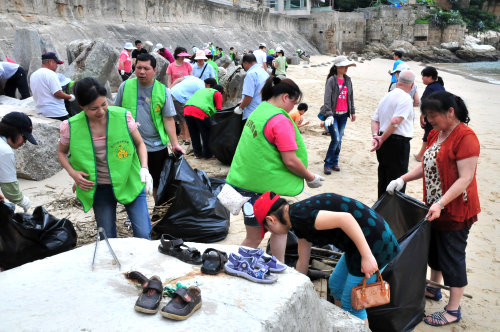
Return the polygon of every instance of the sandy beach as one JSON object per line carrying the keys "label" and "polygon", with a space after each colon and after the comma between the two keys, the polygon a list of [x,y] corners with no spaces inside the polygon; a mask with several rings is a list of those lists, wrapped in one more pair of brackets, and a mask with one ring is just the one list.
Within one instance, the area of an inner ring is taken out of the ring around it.
{"label": "sandy beach", "polygon": [[[471,121],[470,125],[479,137],[481,148],[477,174],[482,212],[477,223],[472,227],[469,237],[467,252],[467,267],[469,282],[466,290],[474,299],[463,298],[462,303],[463,321],[440,329],[440,331],[498,331],[500,307],[500,266],[498,257],[500,232],[498,225],[500,212],[500,180],[498,176],[500,141],[498,134],[500,102],[500,86],[471,80],[446,72],[440,72],[447,90],[462,97],[469,108]],[[347,123],[340,159],[340,172],[327,176],[323,187],[315,189],[308,188],[297,198],[301,199],[323,192],[334,192],[355,198],[371,206],[377,199],[377,162],[375,154],[370,152],[371,140],[370,120],[378,102],[386,93],[390,80],[387,70],[392,68],[392,60],[376,59],[357,64],[357,67],[349,68],[348,74],[353,82],[357,121]],[[309,170],[322,175],[323,161],[330,138],[322,135],[317,114],[323,102],[324,85],[333,57],[327,56],[312,57],[311,65],[289,66],[288,76],[298,83],[304,94],[304,101],[310,105],[305,117],[310,123],[303,135],[309,154]],[[20,180],[21,189],[32,200],[32,206],[51,204],[48,210],[58,217],[66,217],[80,228],[94,228],[92,212],[86,215],[76,208],[69,208],[62,203],[75,196],[71,193],[72,180],[64,170],[52,177],[40,182]],[[229,236],[221,243],[230,244],[240,244],[245,234],[241,213],[237,218],[232,216]],[[229,169],[216,161],[199,161],[188,155],[188,160],[193,167],[204,169],[211,175],[222,176]],[[417,153],[420,148],[423,132],[418,123],[419,110],[416,107],[415,136],[411,143],[411,153]],[[422,201],[422,181],[413,181],[407,187],[407,194]],[[444,299],[436,304],[427,300],[426,314],[443,309],[449,294],[444,290]],[[416,74],[419,96],[425,90],[419,73],[424,67],[414,62],[407,62]],[[417,326],[416,331],[431,331],[437,330],[422,323]],[[418,163],[411,157],[410,168]],[[154,206],[151,198],[148,206]],[[262,244],[267,243],[268,234]]]}

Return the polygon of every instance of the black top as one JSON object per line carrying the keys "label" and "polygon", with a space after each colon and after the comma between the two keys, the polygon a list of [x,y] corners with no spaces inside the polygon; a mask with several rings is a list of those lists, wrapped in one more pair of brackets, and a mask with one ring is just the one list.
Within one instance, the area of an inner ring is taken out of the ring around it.
{"label": "black top", "polygon": [[140,51],[136,49],[133,50],[131,54],[132,59],[133,58],[137,58],[138,55],[144,53],[148,53],[146,49],[142,48]]}
{"label": "black top", "polygon": [[436,81],[435,81],[431,83],[425,88],[423,95],[422,93],[421,100],[422,100],[426,98],[431,94],[434,92],[439,91],[445,91],[445,87],[438,82]]}
{"label": "black top", "polygon": [[298,238],[303,238],[316,245],[320,246],[332,244],[345,252],[347,266],[350,273],[357,276],[364,276],[361,272],[361,256],[353,241],[339,228],[324,230],[316,230],[314,225],[317,215],[320,210],[324,210],[338,212],[348,212],[355,218],[359,225],[375,258],[380,269],[393,259],[400,250],[398,243],[389,226],[382,217],[369,207],[354,199],[347,197],[331,193],[326,193],[310,197],[307,199],[294,204],[290,205],[290,219],[293,230]]}

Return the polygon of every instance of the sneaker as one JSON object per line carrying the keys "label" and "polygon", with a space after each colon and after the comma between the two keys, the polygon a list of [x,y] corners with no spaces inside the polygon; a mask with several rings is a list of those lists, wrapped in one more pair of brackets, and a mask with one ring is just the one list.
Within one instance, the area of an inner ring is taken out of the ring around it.
{"label": "sneaker", "polygon": [[332,173],[332,168],[328,166],[324,166],[324,174],[329,175]]}
{"label": "sneaker", "polygon": [[332,170],[338,172],[340,172],[340,167],[337,165],[336,165],[332,167]]}

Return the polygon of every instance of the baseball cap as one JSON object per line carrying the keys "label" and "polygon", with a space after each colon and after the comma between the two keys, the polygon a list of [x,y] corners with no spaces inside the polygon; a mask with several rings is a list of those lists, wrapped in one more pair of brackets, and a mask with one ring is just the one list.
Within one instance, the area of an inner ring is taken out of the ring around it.
{"label": "baseball cap", "polygon": [[261,195],[256,201],[253,206],[254,211],[254,215],[259,224],[261,228],[261,238],[265,237],[264,236],[266,231],[264,227],[264,220],[269,211],[273,205],[280,197],[277,193],[272,199],[270,198],[271,190]]}
{"label": "baseball cap", "polygon": [[410,67],[408,65],[404,63],[400,63],[392,72],[391,70],[391,74],[393,74],[397,72],[400,72],[404,70],[410,70]]}
{"label": "baseball cap", "polygon": [[7,124],[16,128],[20,130],[22,135],[32,144],[37,145],[38,143],[32,135],[32,122],[30,118],[26,114],[19,112],[12,112],[7,114],[2,118],[1,122]]}
{"label": "baseball cap", "polygon": [[57,53],[52,52],[48,52],[43,54],[42,53],[41,59],[43,60],[47,60],[51,59],[56,61],[57,64],[63,64],[64,62],[59,59],[58,58],[56,54]]}
{"label": "baseball cap", "polygon": [[265,43],[261,43],[260,42],[259,47],[267,47]]}

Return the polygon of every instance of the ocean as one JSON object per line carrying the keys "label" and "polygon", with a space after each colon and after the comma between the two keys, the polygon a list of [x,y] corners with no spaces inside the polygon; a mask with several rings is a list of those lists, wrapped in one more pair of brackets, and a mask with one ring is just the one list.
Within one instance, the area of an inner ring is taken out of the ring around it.
{"label": "ocean", "polygon": [[495,62],[480,62],[458,63],[450,64],[452,63],[437,63],[433,65],[439,70],[440,69],[454,74],[458,74],[473,79],[481,81],[500,85],[500,60]]}

